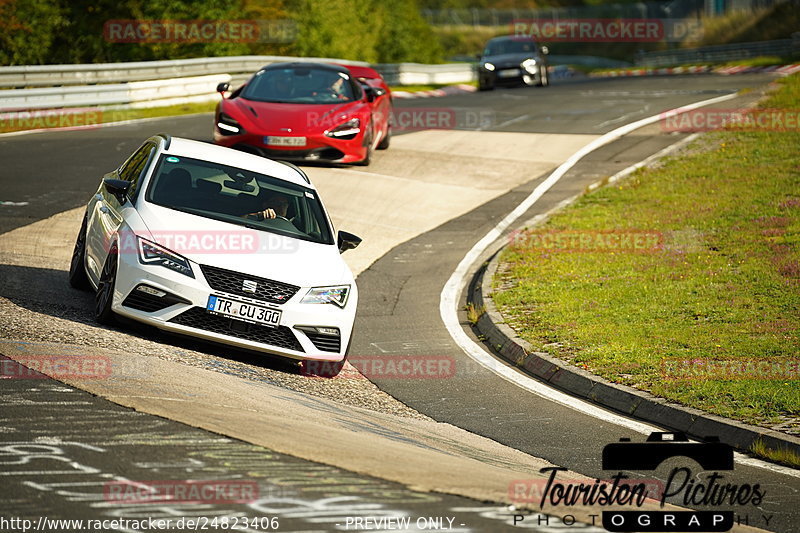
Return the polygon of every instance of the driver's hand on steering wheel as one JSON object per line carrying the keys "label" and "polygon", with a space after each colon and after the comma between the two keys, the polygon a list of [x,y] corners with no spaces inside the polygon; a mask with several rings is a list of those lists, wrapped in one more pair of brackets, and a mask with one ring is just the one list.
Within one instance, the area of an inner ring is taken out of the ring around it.
{"label": "driver's hand on steering wheel", "polygon": [[267,208],[263,210],[250,213],[244,216],[252,216],[259,220],[273,219],[279,217],[273,208]]}

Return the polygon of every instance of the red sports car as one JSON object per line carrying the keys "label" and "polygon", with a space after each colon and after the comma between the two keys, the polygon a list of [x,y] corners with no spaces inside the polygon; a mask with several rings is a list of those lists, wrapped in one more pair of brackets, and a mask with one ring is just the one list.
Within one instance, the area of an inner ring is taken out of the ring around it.
{"label": "red sports car", "polygon": [[390,121],[392,106],[390,91],[382,77],[372,68],[315,63],[293,62],[268,65],[257,72],[243,85],[225,97],[230,85],[222,83],[216,89],[224,95],[215,112],[214,143],[279,160],[369,164],[373,149],[388,148],[391,134]]}

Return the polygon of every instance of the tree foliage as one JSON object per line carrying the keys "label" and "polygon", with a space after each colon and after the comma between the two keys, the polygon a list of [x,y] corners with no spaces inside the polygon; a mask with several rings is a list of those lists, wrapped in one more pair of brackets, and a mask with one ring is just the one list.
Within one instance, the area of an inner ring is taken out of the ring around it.
{"label": "tree foliage", "polygon": [[297,55],[308,56],[333,57],[382,63],[407,61],[428,63],[440,61],[442,56],[441,46],[430,27],[420,14],[416,0],[298,0],[290,7],[300,31],[295,47]]}
{"label": "tree foliage", "polygon": [[[90,63],[256,54],[329,57],[377,62],[397,62],[401,61],[436,62],[442,57],[440,42],[420,14],[417,0],[0,0],[0,60],[4,64]],[[296,34],[292,42],[113,42],[103,30],[111,21],[178,21],[182,20],[224,21],[255,20],[268,21],[289,20],[295,22]]]}
{"label": "tree foliage", "polygon": [[49,61],[55,38],[63,29],[67,23],[67,19],[64,15],[64,8],[60,3],[52,0],[0,0],[0,64],[7,65],[40,64]]}

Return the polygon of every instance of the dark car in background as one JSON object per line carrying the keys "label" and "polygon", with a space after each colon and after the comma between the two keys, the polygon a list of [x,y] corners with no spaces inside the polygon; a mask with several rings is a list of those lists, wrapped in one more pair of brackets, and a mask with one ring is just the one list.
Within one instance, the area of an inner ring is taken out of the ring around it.
{"label": "dark car in background", "polygon": [[500,85],[517,85],[521,84],[543,86],[549,85],[546,57],[548,51],[546,46],[541,46],[531,38],[514,36],[505,36],[490,39],[479,57],[478,70],[479,90],[491,90]]}

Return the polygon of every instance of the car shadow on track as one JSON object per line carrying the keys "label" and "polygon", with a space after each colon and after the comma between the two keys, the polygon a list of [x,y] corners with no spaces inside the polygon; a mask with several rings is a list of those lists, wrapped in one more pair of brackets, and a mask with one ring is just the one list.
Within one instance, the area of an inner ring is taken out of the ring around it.
{"label": "car shadow on track", "polygon": [[[232,372],[238,368],[237,363],[296,376],[302,374],[299,363],[286,359],[164,332],[152,326],[125,319],[118,319],[118,325],[111,327],[101,326],[94,321],[94,293],[73,289],[68,285],[67,272],[55,269],[0,264],[0,298],[8,300],[11,304],[0,302],[0,336],[7,339],[46,342],[56,342],[130,350],[132,345],[140,341],[145,352],[147,342],[156,342],[163,346],[165,352],[175,352],[174,348],[195,352],[218,359],[214,361],[206,361],[204,365],[223,372]],[[34,315],[19,311],[12,306],[29,311]],[[252,374],[244,368],[237,369],[241,372]]]}

